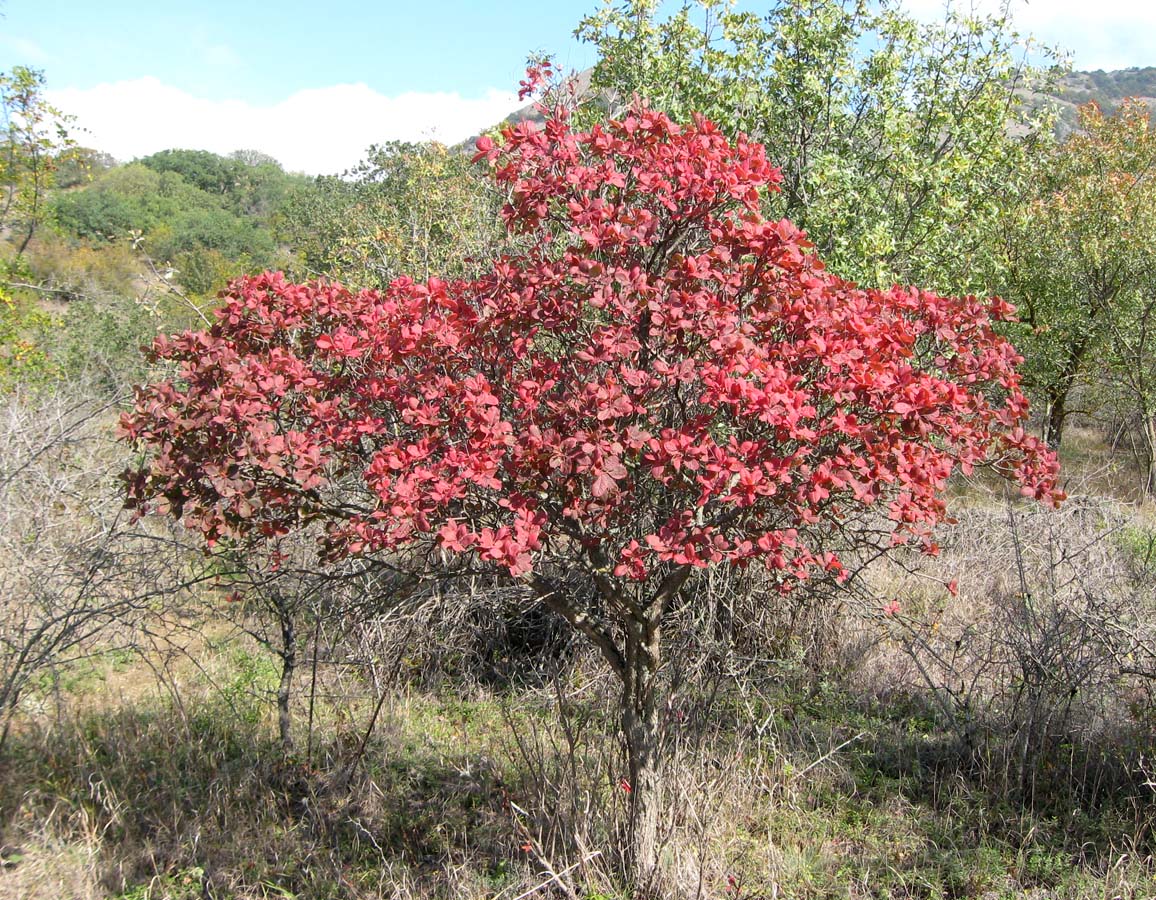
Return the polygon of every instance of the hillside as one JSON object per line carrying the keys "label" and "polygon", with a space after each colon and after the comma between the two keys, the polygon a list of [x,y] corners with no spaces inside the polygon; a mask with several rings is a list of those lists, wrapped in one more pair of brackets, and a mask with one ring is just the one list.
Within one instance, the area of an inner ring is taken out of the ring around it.
{"label": "hillside", "polygon": [[1102,70],[1072,72],[1060,80],[1058,91],[1052,95],[1059,105],[1059,119],[1058,128],[1062,136],[1068,133],[1075,127],[1078,106],[1094,100],[1110,111],[1114,110],[1124,98],[1135,97],[1143,100],[1151,107],[1156,104],[1156,66],[1142,68],[1132,68],[1107,72]]}
{"label": "hillside", "polygon": [[[1057,130],[1062,138],[1075,129],[1078,107],[1090,101],[1097,101],[1109,112],[1114,111],[1124,98],[1133,97],[1141,99],[1151,107],[1156,105],[1156,66],[1116,70],[1074,71],[1062,77],[1054,90],[1043,93],[1058,105]],[[525,120],[540,121],[541,117],[535,110],[533,104],[527,104],[507,117],[506,123],[515,124]],[[579,92],[584,94],[589,91],[594,69],[588,68],[576,74],[575,79]],[[477,134],[457,146],[463,150],[472,150]]]}

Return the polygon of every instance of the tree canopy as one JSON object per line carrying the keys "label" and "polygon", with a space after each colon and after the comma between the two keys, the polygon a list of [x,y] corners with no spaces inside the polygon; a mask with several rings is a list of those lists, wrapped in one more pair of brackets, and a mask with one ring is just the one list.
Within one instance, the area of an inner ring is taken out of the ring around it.
{"label": "tree canopy", "polygon": [[1147,335],[1147,310],[1156,295],[1156,140],[1145,104],[1126,99],[1116,115],[1107,115],[1094,103],[1080,108],[1079,131],[1030,161],[1029,190],[1020,206],[1005,211],[996,282],[1002,291],[1019,304],[1023,324],[1016,329],[1015,339],[1028,360],[1024,370],[1030,385],[1046,403],[1045,437],[1056,446],[1060,443],[1072,393],[1080,385],[1110,376],[1145,422],[1151,419],[1151,342]]}
{"label": "tree canopy", "polygon": [[1028,68],[1015,54],[1017,36],[1006,17],[973,18],[953,7],[935,24],[921,24],[894,0],[793,0],[774,3],[765,15],[706,0],[695,0],[668,17],[657,0],[631,0],[585,18],[578,33],[599,49],[592,85],[614,107],[637,95],[680,120],[700,111],[732,133],[742,132],[763,143],[782,168],[782,191],[771,200],[770,215],[787,217],[805,231],[827,263],[839,274],[861,283],[884,287],[896,282],[931,285],[943,290],[986,290],[974,281],[977,257],[985,252],[1009,191],[1019,186],[1018,168],[1037,137],[1049,137],[1049,122],[1020,101],[1026,88],[1038,86],[1046,73]]}

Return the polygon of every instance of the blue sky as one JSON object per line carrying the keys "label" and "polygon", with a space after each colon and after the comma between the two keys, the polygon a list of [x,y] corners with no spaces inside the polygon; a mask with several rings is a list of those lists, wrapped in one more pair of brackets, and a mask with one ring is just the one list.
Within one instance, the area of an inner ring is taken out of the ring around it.
{"label": "blue sky", "polygon": [[[538,48],[587,58],[590,54],[570,37],[581,16],[595,8],[597,0],[516,0],[504,3],[440,0],[353,2],[210,0],[191,2],[114,0],[6,0],[0,32],[27,43],[55,87],[91,87],[98,83],[154,76],[167,84],[210,100],[243,99],[256,104],[272,104],[302,89],[360,81],[388,96],[408,91],[457,91],[465,94],[515,85],[527,53]],[[16,49],[8,42],[0,54]]]}
{"label": "blue sky", "polygon": [[[284,2],[132,0],[9,0],[0,3],[0,69],[24,63],[46,71],[52,101],[76,117],[80,141],[126,159],[169,147],[201,147],[219,152],[245,147],[270,152],[292,170],[335,173],[355,163],[369,144],[391,139],[437,138],[453,143],[498,120],[518,105],[514,94],[526,55],[535,51],[551,52],[566,67],[580,68],[593,62],[591,50],[571,37],[580,18],[600,6],[600,0],[510,0],[501,3],[454,0]],[[1156,0],[1013,0],[1013,13],[1022,30],[1072,51],[1077,68],[1113,68],[1156,63]],[[945,0],[902,0],[917,15],[931,18],[942,11]],[[955,0],[989,10],[1001,0]],[[744,0],[743,5],[757,10],[770,0]]]}

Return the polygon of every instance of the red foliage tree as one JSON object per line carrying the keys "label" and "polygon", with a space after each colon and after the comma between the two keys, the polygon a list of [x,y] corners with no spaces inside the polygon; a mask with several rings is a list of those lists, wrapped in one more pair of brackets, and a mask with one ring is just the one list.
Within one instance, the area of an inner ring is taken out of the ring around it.
{"label": "red foliage tree", "polygon": [[762,218],[759,195],[780,180],[758,143],[727,141],[708,120],[682,127],[640,105],[626,119],[576,133],[562,111],[478,142],[478,154],[510,192],[504,216],[520,245],[473,282],[397,280],[385,293],[349,291],[335,284],[294,285],[271,273],[233,283],[211,329],[156,341],[153,356],[177,364],[173,378],[141,389],[122,431],[152,452],[128,481],[131,505],[169,512],[214,541],[274,538],[315,519],[325,523],[324,553],[331,558],[426,546],[506,570],[593,642],[622,684],[622,722],[630,763],[634,863],[646,867],[656,853],[659,722],[655,695],[666,615],[689,577],[706,566],[762,564],[778,573],[784,592],[813,573],[840,573],[839,551],[863,538],[853,527],[864,510],[878,508],[895,540],[924,539],[945,513],[943,490],[952,471],[992,463],[1021,484],[1025,494],[1056,502],[1056,460],[1021,428],[1027,409],[1012,348],[992,327],[1013,311],[998,299],[946,298],[916,289],[861,290],[827,272],[791,223]]}

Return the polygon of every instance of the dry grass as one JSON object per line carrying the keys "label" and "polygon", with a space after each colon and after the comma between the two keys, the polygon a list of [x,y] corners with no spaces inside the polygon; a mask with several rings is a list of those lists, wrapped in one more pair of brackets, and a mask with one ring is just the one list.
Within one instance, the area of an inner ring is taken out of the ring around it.
{"label": "dry grass", "polygon": [[[1107,492],[1120,474],[1078,443],[1068,503],[1059,514],[1013,505],[982,483],[961,488],[960,521],[945,533],[940,557],[898,556],[870,568],[855,591],[772,603],[753,580],[711,578],[680,614],[667,673],[664,846],[657,890],[663,897],[726,898],[1156,897],[1153,831],[1156,644],[1152,504],[1076,492],[1075,484]],[[245,898],[516,898],[522,895],[606,900],[628,896],[617,873],[628,799],[615,719],[616,685],[550,618],[537,617],[517,592],[477,583],[469,597],[381,610],[353,621],[335,615],[304,634],[293,698],[297,751],[287,755],[278,741],[273,703],[279,659],[243,632],[265,633],[242,606],[226,621],[212,616],[220,591],[138,608],[136,617],[117,620],[70,662],[55,659],[46,676],[28,680],[0,770],[0,897]]]}
{"label": "dry grass", "polygon": [[[140,666],[114,667],[18,738],[3,778],[4,840],[23,850],[23,858],[0,877],[0,897],[42,881],[60,896],[512,898],[558,874],[558,881],[540,896],[621,897],[613,860],[626,809],[610,685],[580,660],[553,683],[513,692],[463,684],[452,690],[392,688],[363,764],[346,786],[345,778],[370,710],[370,694],[353,695],[348,680],[325,685],[346,698],[319,708],[313,765],[282,758],[268,697],[277,672],[252,646],[201,644],[199,666],[182,668],[179,705],[166,693],[142,693]],[[668,829],[663,854],[663,895],[699,897],[901,897],[1042,896],[1071,897],[1155,895],[1141,773],[1131,795],[1099,796],[1093,806],[1033,810],[998,792],[989,772],[958,747],[935,707],[916,694],[872,697],[787,663],[722,684],[685,684],[668,707]]]}

